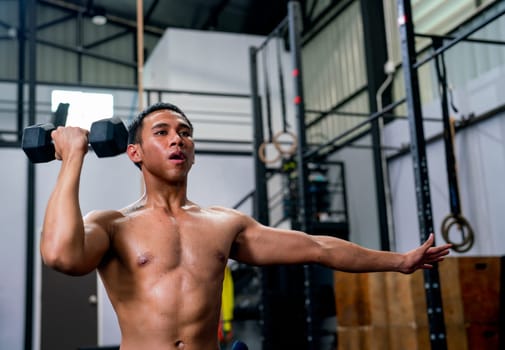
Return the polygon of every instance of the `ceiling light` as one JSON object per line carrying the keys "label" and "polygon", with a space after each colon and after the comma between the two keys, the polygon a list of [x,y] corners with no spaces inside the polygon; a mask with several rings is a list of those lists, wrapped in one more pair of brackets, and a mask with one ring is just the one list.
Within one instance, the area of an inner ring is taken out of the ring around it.
{"label": "ceiling light", "polygon": [[92,12],[91,20],[93,24],[97,25],[99,26],[104,25],[107,23],[107,19],[106,14],[104,9],[100,7],[95,7]]}

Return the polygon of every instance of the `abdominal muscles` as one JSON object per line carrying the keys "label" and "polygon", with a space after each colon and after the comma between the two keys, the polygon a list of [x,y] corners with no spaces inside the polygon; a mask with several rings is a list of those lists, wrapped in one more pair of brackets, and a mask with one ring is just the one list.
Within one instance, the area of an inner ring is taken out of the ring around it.
{"label": "abdominal muscles", "polygon": [[190,272],[180,266],[170,271],[160,274],[155,278],[142,278],[138,279],[134,291],[126,298],[118,298],[113,304],[117,312],[123,339],[121,348],[124,349],[129,341],[136,343],[140,340],[144,345],[153,341],[158,345],[176,349],[192,349],[198,344],[215,342],[219,318],[222,282],[220,278],[213,280],[202,280],[200,276]]}

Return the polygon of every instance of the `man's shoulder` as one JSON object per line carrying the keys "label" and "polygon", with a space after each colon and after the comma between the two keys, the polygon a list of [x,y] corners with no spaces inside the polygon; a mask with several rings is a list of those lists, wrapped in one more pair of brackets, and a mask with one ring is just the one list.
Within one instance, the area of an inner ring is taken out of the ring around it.
{"label": "man's shoulder", "polygon": [[225,221],[229,223],[233,222],[238,225],[242,226],[246,226],[252,224],[256,222],[251,216],[244,213],[238,210],[232,208],[221,206],[212,206],[205,209],[204,210],[208,212],[212,216],[219,218],[224,218],[224,222]]}
{"label": "man's shoulder", "polygon": [[233,216],[237,215],[238,216],[246,215],[245,214],[235,209],[223,206],[215,205],[208,207],[202,210],[209,212],[209,213],[222,214],[228,214]]}
{"label": "man's shoulder", "polygon": [[116,220],[121,219],[125,217],[125,214],[118,210],[93,210],[91,211],[85,215],[84,220],[87,223],[110,223]]}

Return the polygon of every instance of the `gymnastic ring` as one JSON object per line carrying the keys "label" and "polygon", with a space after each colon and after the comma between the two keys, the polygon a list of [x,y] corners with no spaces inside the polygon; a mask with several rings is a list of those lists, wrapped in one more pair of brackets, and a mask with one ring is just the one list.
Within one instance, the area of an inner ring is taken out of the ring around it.
{"label": "gymnastic ring", "polygon": [[[452,244],[451,250],[452,249],[457,252],[461,253],[469,251],[472,247],[474,243],[474,232],[470,224],[462,215],[456,214],[448,214],[443,220],[441,226],[441,232],[442,236],[446,242]],[[450,240],[449,234],[450,228],[454,225],[458,225],[463,236],[462,242],[457,243]],[[465,227],[467,229],[467,233],[465,236]]]}
{"label": "gymnastic ring", "polygon": [[[272,141],[272,142],[281,155],[290,156],[295,154],[298,145],[298,141],[297,137],[293,132],[289,131],[279,131],[273,136]],[[281,146],[279,139],[280,136],[285,135],[283,134],[289,135],[292,139],[292,143],[290,148],[286,150],[284,150]]]}
{"label": "gymnastic ring", "polygon": [[[274,163],[278,161],[281,157],[282,153],[278,153],[276,157],[272,159],[267,159],[266,156],[266,146],[269,144],[274,144],[271,142],[264,141],[259,147],[258,150],[258,156],[263,163],[268,164]],[[276,146],[275,148],[278,150]]]}
{"label": "gymnastic ring", "polygon": [[[441,229],[442,236],[446,242],[452,244],[452,249],[457,252],[461,253],[470,250],[474,243],[474,232],[471,226],[467,220],[463,216],[456,214],[448,214],[442,222]],[[456,224],[460,226],[460,230],[463,234],[463,241],[458,243],[454,242],[450,239],[449,234],[451,227]],[[464,228],[468,229],[467,230],[467,235],[464,234]]]}

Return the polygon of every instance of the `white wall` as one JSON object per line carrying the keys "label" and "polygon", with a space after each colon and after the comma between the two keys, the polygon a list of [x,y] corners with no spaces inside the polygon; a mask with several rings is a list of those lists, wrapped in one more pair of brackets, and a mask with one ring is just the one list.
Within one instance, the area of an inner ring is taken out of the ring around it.
{"label": "white wall", "polygon": [[190,90],[230,93],[228,92],[249,94],[249,46],[257,45],[263,41],[264,37],[240,34],[191,30],[170,28],[166,31],[146,62],[144,70],[144,82],[146,88]]}
{"label": "white wall", "polygon": [[0,149],[0,161],[2,168],[0,187],[1,198],[0,219],[1,226],[0,233],[0,274],[1,278],[0,289],[0,349],[22,349],[24,338],[25,273],[26,229],[26,178],[27,168],[24,156],[20,150],[14,149]]}
{"label": "white wall", "polygon": [[[344,161],[345,183],[347,195],[347,206],[349,229],[350,233],[349,240],[372,249],[380,249],[380,231],[378,225],[378,218],[375,179],[373,155],[371,149],[367,148],[356,148],[348,147],[343,149],[331,157],[332,160]],[[366,137],[359,143],[370,145],[371,141],[370,137]]]}

